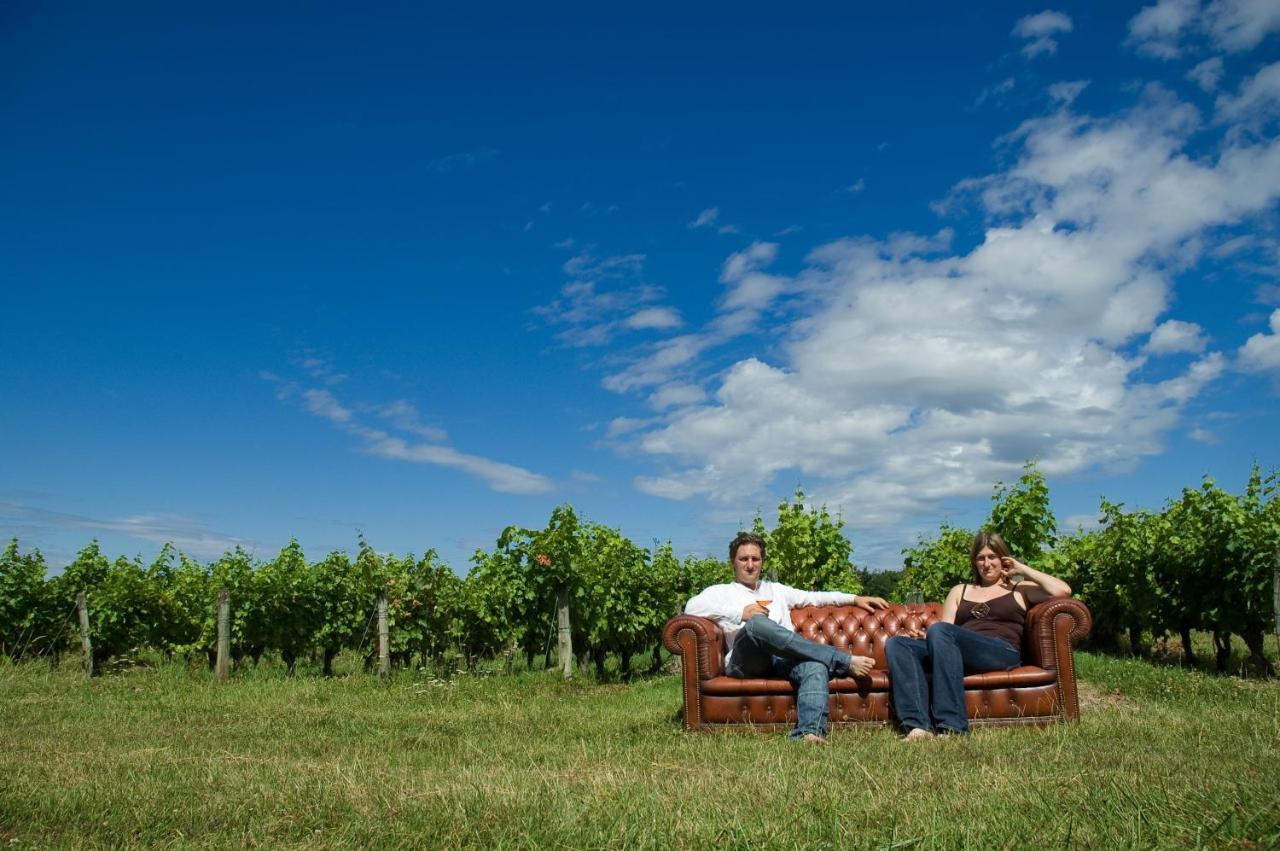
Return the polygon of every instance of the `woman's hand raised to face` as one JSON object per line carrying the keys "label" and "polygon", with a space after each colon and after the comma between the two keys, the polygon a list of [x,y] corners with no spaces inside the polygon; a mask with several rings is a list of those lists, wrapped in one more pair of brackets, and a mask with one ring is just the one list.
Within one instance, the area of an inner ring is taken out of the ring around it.
{"label": "woman's hand raised to face", "polygon": [[1026,579],[1027,566],[1011,556],[1003,556],[1001,560],[1003,571],[1001,578],[1001,582],[1009,587],[1014,587],[1020,582]]}

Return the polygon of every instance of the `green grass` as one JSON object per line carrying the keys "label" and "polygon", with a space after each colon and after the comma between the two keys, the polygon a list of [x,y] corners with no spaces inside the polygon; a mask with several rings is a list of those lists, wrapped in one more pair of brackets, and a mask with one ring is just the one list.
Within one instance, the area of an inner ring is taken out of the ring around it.
{"label": "green grass", "polygon": [[0,667],[0,848],[51,847],[693,847],[738,848],[1273,847],[1280,843],[1280,682],[1242,680],[1123,659],[1079,653],[1084,705],[1082,722],[1039,730],[980,730],[970,737],[909,744],[883,729],[836,730],[827,749],[790,744],[781,734],[684,734],[678,725],[679,682],[671,676],[624,685],[566,684],[546,673],[458,677],[448,683],[404,673],[385,686],[364,675],[284,678],[278,669],[247,672],[225,686],[177,665],[119,673],[86,682],[67,667],[55,672],[40,664]]}

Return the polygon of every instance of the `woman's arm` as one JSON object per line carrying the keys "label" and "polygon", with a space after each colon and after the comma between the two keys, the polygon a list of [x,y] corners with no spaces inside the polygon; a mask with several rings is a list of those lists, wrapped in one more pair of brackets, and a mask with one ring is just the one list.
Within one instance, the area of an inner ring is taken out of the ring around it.
{"label": "woman's arm", "polygon": [[958,608],[959,603],[962,597],[964,585],[957,585],[952,588],[943,604],[943,608],[940,620],[954,624]]}
{"label": "woman's arm", "polygon": [[[1073,591],[1067,583],[1053,576],[1025,565],[1013,557],[1004,557],[1002,561],[1005,568],[1005,580],[1010,582],[1016,590],[1020,591],[1030,607],[1053,597],[1070,597]],[[1014,581],[1016,577],[1020,577],[1019,581]]]}

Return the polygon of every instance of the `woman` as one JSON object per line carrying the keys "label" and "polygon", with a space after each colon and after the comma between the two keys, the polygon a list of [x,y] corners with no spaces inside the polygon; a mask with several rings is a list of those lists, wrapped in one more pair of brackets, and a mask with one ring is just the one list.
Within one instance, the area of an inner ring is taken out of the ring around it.
{"label": "woman", "polygon": [[[996,533],[983,530],[975,536],[970,554],[974,583],[954,586],[944,602],[941,620],[930,625],[926,633],[916,627],[887,641],[886,650],[894,708],[908,740],[933,737],[935,728],[939,733],[967,734],[968,727],[963,685],[964,674],[1013,669],[1019,666],[1027,608],[1051,597],[1071,596],[1071,589],[1065,582],[1015,560],[1003,539]],[[923,669],[927,659],[932,669],[932,695]]]}

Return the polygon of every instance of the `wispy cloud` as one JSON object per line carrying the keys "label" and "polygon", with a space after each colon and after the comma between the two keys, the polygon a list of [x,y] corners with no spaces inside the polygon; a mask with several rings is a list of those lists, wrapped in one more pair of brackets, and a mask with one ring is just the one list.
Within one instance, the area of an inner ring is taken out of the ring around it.
{"label": "wispy cloud", "polygon": [[598,257],[589,250],[584,250],[564,263],[563,270],[571,279],[550,303],[533,308],[533,313],[549,325],[561,327],[556,337],[562,344],[580,348],[605,346],[622,333],[676,329],[684,323],[675,307],[655,303],[666,297],[663,288],[644,282],[644,254],[633,254]]}
{"label": "wispy cloud", "polygon": [[720,212],[718,207],[713,207],[702,210],[688,225],[689,229],[694,229],[712,226],[718,220]]}
{"label": "wispy cloud", "polygon": [[0,502],[0,519],[7,524],[22,524],[37,529],[58,529],[99,533],[113,533],[155,544],[171,543],[182,552],[201,557],[216,556],[237,546],[252,550],[255,546],[250,541],[211,530],[199,518],[188,515],[160,512],[105,519],[43,509],[11,502]]}
{"label": "wispy cloud", "polygon": [[1021,49],[1021,53],[1028,58],[1033,58],[1042,54],[1054,54],[1057,50],[1058,44],[1055,35],[1072,32],[1073,26],[1071,18],[1060,12],[1048,10],[1021,18],[1016,24],[1011,34],[1028,41]]}
{"label": "wispy cloud", "polygon": [[445,174],[468,170],[487,163],[496,158],[500,154],[497,149],[486,146],[472,150],[448,155],[428,162],[427,166],[428,170],[440,174]]}
{"label": "wispy cloud", "polygon": [[[383,403],[344,404],[329,389],[312,387],[284,379],[271,371],[261,371],[259,377],[275,386],[277,398],[283,401],[298,399],[303,410],[330,423],[341,431],[351,435],[359,441],[358,451],[379,457],[456,469],[478,478],[494,491],[521,494],[545,493],[553,488],[552,482],[544,476],[521,467],[462,452],[442,443],[448,438],[444,430],[424,422],[416,406],[404,399]],[[366,414],[374,416],[412,438],[402,437],[365,424],[361,419]]]}

